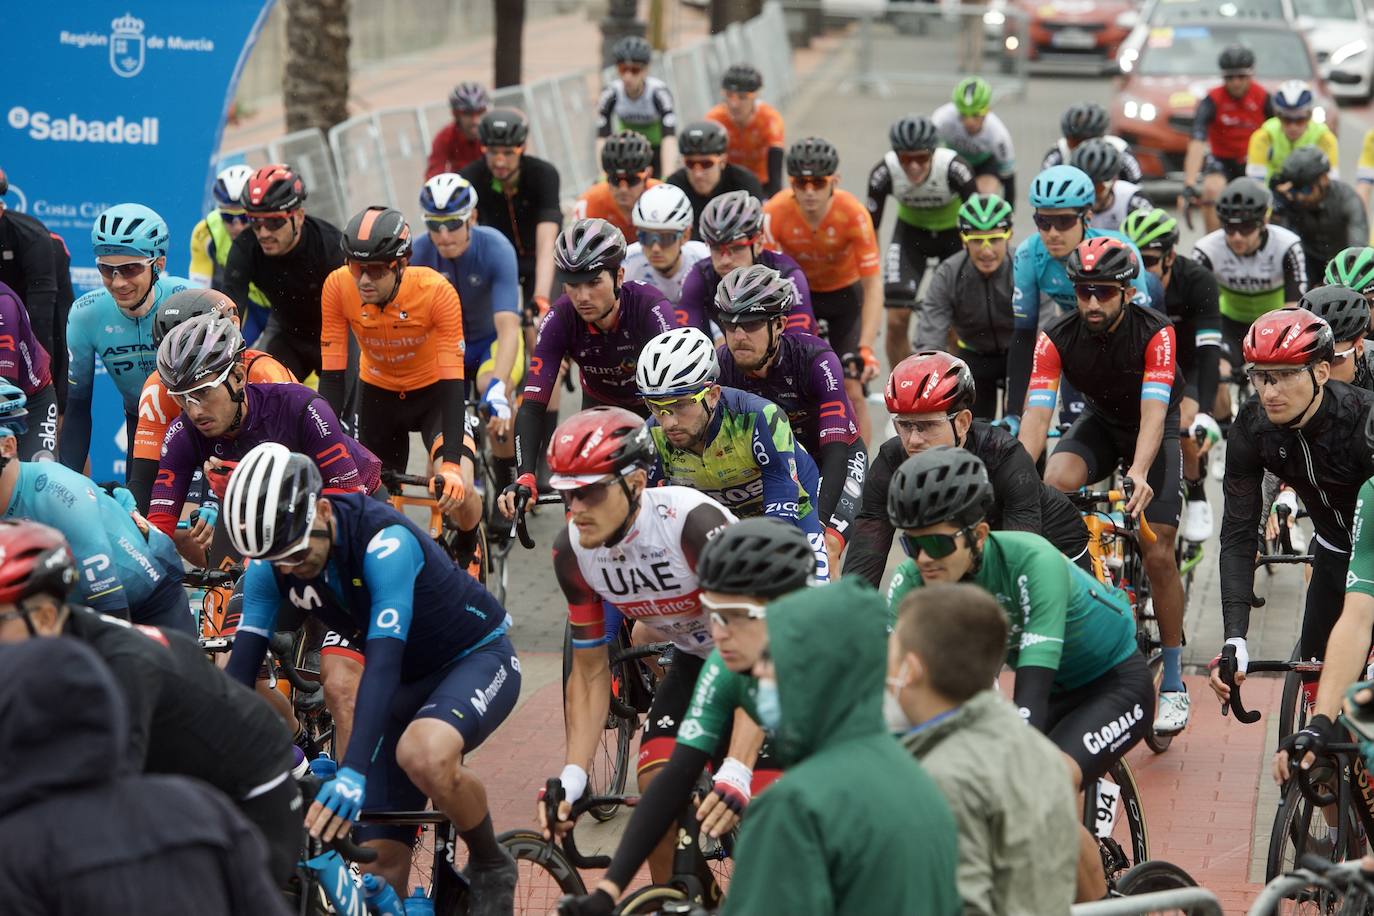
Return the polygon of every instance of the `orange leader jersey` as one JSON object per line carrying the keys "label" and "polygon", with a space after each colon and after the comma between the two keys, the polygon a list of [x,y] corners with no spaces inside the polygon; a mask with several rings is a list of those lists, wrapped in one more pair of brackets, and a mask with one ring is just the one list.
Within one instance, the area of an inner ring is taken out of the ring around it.
{"label": "orange leader jersey", "polygon": [[796,260],[802,268],[813,292],[830,292],[850,286],[861,278],[880,273],[880,259],[873,223],[866,207],[852,193],[836,188],[829,209],[814,231],[803,217],[792,190],[788,188],[773,196],[764,207],[766,245],[781,251]]}
{"label": "orange leader jersey", "polygon": [[360,347],[359,379],[372,386],[395,392],[415,391],[444,380],[464,379],[464,343],[460,300],[455,288],[445,276],[428,267],[410,266],[404,270],[397,294],[383,307],[363,304],[354,280],[346,265],[328,274],[322,290],[321,362],[323,371],[346,370],[350,327]]}
{"label": "orange leader jersey", "polygon": [[[133,458],[160,461],[162,444],[168,427],[182,412],[181,407],[175,402],[162,384],[158,373],[154,372],[147,379],[140,394],[138,420],[133,447]],[[246,381],[250,383],[280,383],[297,381],[291,372],[275,358],[264,352],[246,349],[242,356],[246,374]]]}
{"label": "orange leader jersey", "polygon": [[[628,245],[637,239],[637,232],[632,222],[631,214],[622,212],[612,198],[610,185],[605,181],[600,181],[578,197],[574,207],[573,219],[600,218],[606,220],[622,231]],[[661,183],[658,179],[650,178],[645,181],[645,190]]]}
{"label": "orange leader jersey", "polygon": [[784,121],[780,113],[770,105],[759,101],[748,122],[742,127],[731,117],[724,104],[718,104],[708,111],[705,117],[720,124],[726,130],[728,137],[727,158],[730,163],[751,170],[765,187],[769,181],[768,166],[768,155],[770,148],[784,148]]}

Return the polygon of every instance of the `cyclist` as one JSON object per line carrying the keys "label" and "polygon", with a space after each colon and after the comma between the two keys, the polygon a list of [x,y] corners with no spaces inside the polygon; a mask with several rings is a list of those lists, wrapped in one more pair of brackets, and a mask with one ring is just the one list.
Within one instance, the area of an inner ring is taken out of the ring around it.
{"label": "cyclist", "polygon": [[[240,689],[209,661],[187,626],[132,625],[70,601],[82,594],[77,583],[93,565],[73,557],[74,549],[59,531],[40,522],[8,520],[0,525],[0,643],[17,643],[40,637],[68,637],[89,647],[106,663],[128,710],[118,718],[127,746],[118,748],[118,756],[138,772],[190,775],[222,791],[260,831],[268,844],[270,873],[279,885],[285,885],[300,854],[300,806],[297,786],[291,776],[293,752],[288,729],[264,701]],[[47,462],[42,469],[79,477],[76,473]],[[183,615],[190,621],[183,596]]]}
{"label": "cyclist", "polygon": [[89,291],[73,304],[67,327],[68,371],[68,399],[59,446],[60,462],[77,471],[86,466],[92,430],[92,407],[95,361],[97,356],[123,398],[127,441],[132,441],[137,422],[138,402],[142,381],[154,367],[155,351],[151,341],[151,322],[161,304],[172,294],[190,286],[188,280],[164,274],[169,235],[167,225],[157,213],[139,204],[120,204],[104,210],[92,225],[92,242],[104,289]]}
{"label": "cyclist", "polygon": [[307,194],[304,182],[295,171],[284,165],[269,165],[258,169],[248,181],[241,200],[249,219],[250,230],[233,241],[224,270],[224,290],[238,305],[242,314],[247,314],[251,305],[250,286],[255,283],[271,303],[271,312],[261,334],[255,342],[258,348],[279,360],[295,377],[304,380],[320,370],[321,295],[326,276],[343,264],[342,237],[338,229],[324,220],[306,214],[303,207]]}
{"label": "cyclist", "polygon": [[817,327],[810,299],[810,288],[802,268],[790,256],[763,246],[763,206],[757,198],[744,191],[735,191],[712,200],[700,215],[700,232],[702,240],[709,247],[710,259],[699,261],[684,280],[678,307],[680,323],[710,331],[715,320],[715,294],[722,277],[739,268],[759,264],[775,269],[784,277],[791,280],[796,290],[796,296],[783,333],[816,333]]}
{"label": "cyclist", "polygon": [[[1096,195],[1092,181],[1081,170],[1063,164],[1042,171],[1031,183],[1029,198],[1037,233],[1018,245],[1013,262],[1014,291],[1012,300],[1014,327],[1007,368],[1007,401],[1009,413],[1019,416],[1025,404],[1027,387],[1037,338],[1042,297],[1051,298],[1063,313],[1076,309],[1076,296],[1064,262],[1082,241],[1101,237],[1125,239],[1119,232],[1090,227],[1087,217]],[[1066,410],[1061,415],[1076,416],[1081,407],[1079,393],[1067,384],[1063,393]],[[1143,306],[1153,304],[1145,278],[1137,275],[1129,281],[1136,288],[1136,298]]]}
{"label": "cyclist", "polygon": [[1139,185],[1119,178],[1122,152],[1102,138],[1093,138],[1085,141],[1075,148],[1069,163],[1087,174],[1094,184],[1096,196],[1092,207],[1091,224],[1099,229],[1119,230],[1129,214],[1140,209],[1150,209],[1153,205],[1143,193]]}
{"label": "cyclist", "polygon": [[517,502],[529,503],[537,492],[535,468],[546,416],[556,426],[556,413],[551,417],[548,408],[562,362],[569,357],[579,363],[583,408],[600,405],[625,407],[642,415],[647,412],[636,395],[633,368],[638,355],[651,339],[675,326],[671,304],[653,287],[636,283],[623,283],[624,238],[614,226],[603,220],[578,220],[558,236],[555,258],[564,292],[541,324],[515,426],[519,476],[502,494],[498,503],[506,518],[515,516]]}
{"label": "cyclist", "polygon": [[656,287],[675,307],[681,297],[683,281],[696,263],[710,258],[709,250],[704,243],[691,239],[692,209],[686,194],[674,185],[664,183],[647,190],[635,204],[632,216],[638,241],[628,246],[624,265],[626,281],[643,283]]}
{"label": "cyclist", "polygon": [[[758,100],[757,96],[763,85],[763,77],[756,68],[748,64],[734,64],[726,69],[721,79],[722,101],[706,112],[705,119],[718,123],[729,135],[728,158],[731,164],[749,171],[761,186],[760,190],[746,189],[758,196],[774,194],[781,190],[785,151],[785,128],[783,116],[773,106]],[[684,146],[683,156],[689,155]]]}
{"label": "cyclist", "polygon": [[[1272,200],[1269,191],[1255,179],[1243,177],[1228,183],[1217,200],[1216,213],[1223,227],[1204,236],[1195,243],[1190,259],[1214,274],[1218,286],[1223,348],[1222,376],[1230,378],[1233,367],[1239,366],[1244,334],[1258,316],[1277,308],[1295,305],[1307,289],[1307,274],[1302,244],[1298,236],[1284,227],[1267,224]],[[1230,393],[1224,385],[1218,389],[1217,413],[1223,418],[1231,416]]]}
{"label": "cyclist", "polygon": [[1374,248],[1361,245],[1344,249],[1336,254],[1326,265],[1324,278],[1325,284],[1345,286],[1359,291],[1374,304]]}
{"label": "cyclist", "polygon": [[[653,440],[640,417],[621,408],[599,407],[578,413],[559,425],[549,451],[552,486],[562,494],[570,518],[552,547],[555,574],[568,605],[573,661],[565,690],[566,761],[561,774],[569,807],[587,788],[588,771],[608,715],[612,675],[605,646],[615,638],[622,615],[657,639],[673,643],[673,663],[657,686],[641,740],[638,768],[640,791],[648,790],[672,752],[676,725],[687,713],[693,687],[714,643],[695,570],[708,541],[737,519],[708,496],[683,486],[649,487],[648,473],[657,456]],[[731,756],[743,755],[743,774],[730,771],[728,785],[747,782],[762,737],[756,729],[738,729],[731,739]],[[671,844],[650,857],[655,880],[667,880],[671,866]],[[663,829],[649,843],[663,839]],[[549,829],[542,813],[539,823]]]}
{"label": "cyclist", "polygon": [[813,460],[796,442],[783,409],[756,395],[718,385],[719,366],[712,340],[695,328],[678,328],[654,338],[640,353],[636,376],[638,390],[652,412],[648,424],[659,458],[649,473],[650,482],[693,487],[716,500],[741,517],[768,516],[793,524],[806,534],[817,557],[817,579],[828,579],[828,556],[817,508],[818,473]]}
{"label": "cyclist", "polygon": [[1272,97],[1276,115],[1267,119],[1250,135],[1247,157],[1246,176],[1268,182],[1278,173],[1293,150],[1305,146],[1316,146],[1327,155],[1333,175],[1338,175],[1338,141],[1333,131],[1321,120],[1314,118],[1315,95],[1309,83],[1294,79],[1282,83]]}
{"label": "cyclist", "polygon": [[687,195],[694,217],[692,232],[694,239],[700,236],[699,226],[702,213],[709,202],[720,196],[738,191],[744,191],[757,198],[763,198],[765,191],[758,179],[747,169],[729,162],[726,157],[728,138],[725,128],[713,121],[699,121],[686,125],[680,135],[679,142],[683,166],[665,178],[665,183],[678,187]]}
{"label": "cyclist", "polygon": [[1118,177],[1132,183],[1139,184],[1142,178],[1141,167],[1124,139],[1106,133],[1109,123],[1109,115],[1106,109],[1097,102],[1074,103],[1066,110],[1061,118],[1062,136],[1044,157],[1041,166],[1042,171],[1061,165],[1068,165],[1077,146],[1090,139],[1100,138],[1118,149],[1122,155],[1121,170]]}
{"label": "cyclist", "polygon": [[968,365],[977,387],[977,398],[971,406],[974,418],[990,420],[998,415],[999,388],[1006,386],[1007,355],[1014,329],[1012,309],[1013,271],[1009,254],[1013,212],[1011,204],[994,194],[978,194],[963,202],[956,217],[963,249],[945,260],[935,269],[922,307],[915,345],[917,351],[944,349],[956,354]]}
{"label": "cyclist", "polygon": [[1330,374],[1331,379],[1359,388],[1374,391],[1374,376],[1366,354],[1365,339],[1370,319],[1370,307],[1364,296],[1355,290],[1340,286],[1324,286],[1308,291],[1298,305],[1327,322],[1332,331],[1334,346]]}
{"label": "cyclist", "polygon": [[987,511],[988,522],[995,530],[1028,531],[1043,535],[1071,560],[1091,570],[1086,526],[1080,513],[1063,493],[1041,481],[1036,466],[1017,439],[1002,428],[974,418],[970,408],[976,401],[976,382],[965,362],[947,353],[926,350],[907,358],[894,369],[885,385],[885,402],[897,433],[879,447],[865,482],[861,504],[844,569],[845,575],[860,575],[876,588],[884,575],[894,533],[886,511],[893,475],[906,459],[935,446],[957,446],[980,458],[991,480],[992,501]]}
{"label": "cyclist", "polygon": [[0,379],[19,388],[25,396],[29,413],[34,419],[27,432],[20,437],[18,453],[21,461],[54,460],[57,448],[58,403],[52,377],[50,356],[36,337],[31,325],[28,312],[18,294],[0,281],[0,327],[7,331],[0,335]]}
{"label": "cyclist", "polygon": [[438,131],[434,137],[426,166],[425,177],[426,181],[442,173],[457,173],[482,157],[482,144],[479,134],[479,123],[490,107],[490,98],[486,88],[481,84],[473,81],[464,81],[456,85],[448,97],[453,120]]}
{"label": "cyclist", "polygon": [[342,412],[349,334],[359,345],[358,441],[380,459],[384,468],[404,473],[409,461],[409,433],[417,430],[427,451],[441,432],[445,440],[441,469],[442,489],[435,493],[441,511],[448,511],[463,500],[465,488],[460,467],[464,439],[463,328],[458,293],[444,276],[431,268],[408,265],[411,243],[409,227],[400,211],[375,205],[352,217],[344,233],[345,265],[327,277],[323,291],[322,358],[320,393],[337,415]]}
{"label": "cyclist", "polygon": [[1130,461],[1123,475],[1134,487],[1125,511],[1145,517],[1156,531],[1157,538],[1139,545],[1158,620],[1164,661],[1156,733],[1180,733],[1189,721],[1189,697],[1181,678],[1181,651],[1184,593],[1173,548],[1181,511],[1180,485],[1179,406],[1184,384],[1177,360],[1177,334],[1165,313],[1126,300],[1129,282],[1139,274],[1139,257],[1129,243],[1113,237],[1083,241],[1068,258],[1066,268],[1079,303],[1077,310],[1052,321],[1040,335],[1019,438],[1033,459],[1042,454],[1061,373],[1083,394],[1087,407],[1047,460],[1044,480],[1066,493],[1111,475],[1119,462]]}
{"label": "cyclist", "polygon": [[1179,235],[1178,222],[1161,208],[1135,211],[1123,223],[1123,232],[1138,248],[1144,268],[1159,278],[1164,290],[1164,308],[1175,328],[1178,362],[1184,377],[1184,391],[1179,405],[1180,429],[1191,433],[1180,438],[1182,450],[1182,473],[1186,492],[1184,538],[1199,543],[1210,537],[1213,529],[1212,511],[1204,489],[1203,451],[1193,434],[1199,424],[1209,431],[1214,424],[1210,416],[1215,407],[1222,338],[1218,288],[1213,274],[1195,261],[1176,252]]}
{"label": "cyclist", "polygon": [[[1132,607],[1123,592],[1106,586],[1067,559],[1046,540],[1030,532],[991,532],[985,518],[992,490],[981,460],[959,448],[931,448],[907,460],[894,474],[888,500],[890,522],[902,531],[901,543],[908,557],[896,571],[888,590],[889,614],[894,615],[906,593],[927,583],[971,581],[995,597],[1009,619],[1007,662],[1015,671],[1013,698],[1024,720],[1048,736],[1070,761],[1069,771],[1076,792],[1100,778],[1146,734],[1154,704],[1152,674],[1136,644]],[[1085,828],[1080,828],[1078,900],[1099,899],[1106,894],[1098,844]]]}
{"label": "cyclist", "polygon": [[821,478],[816,507],[823,522],[832,568],[837,568],[858,504],[868,456],[842,383],[843,373],[835,353],[821,340],[810,335],[785,335],[783,330],[796,293],[793,284],[770,267],[756,265],[731,271],[716,291],[717,316],[726,340],[717,350],[720,385],[756,394],[783,408],[798,442],[816,462]]}
{"label": "cyclist", "polygon": [[632,215],[635,204],[646,190],[660,184],[659,180],[652,177],[653,150],[642,134],[627,130],[609,137],[600,147],[600,160],[605,177],[577,198],[573,211],[574,219],[598,218],[608,221],[628,237],[634,234]]}
{"label": "cyclist", "polygon": [[888,196],[897,200],[897,217],[887,251],[884,282],[885,346],[888,361],[893,366],[912,352],[909,328],[912,313],[921,309],[917,291],[932,260],[941,261],[955,254],[961,247],[957,216],[960,207],[976,190],[973,171],[952,149],[939,146],[940,140],[935,123],[927,117],[907,115],[894,123],[888,132],[891,148],[869,174],[867,207],[875,231],[881,224]]}
{"label": "cyclist", "polygon": [[672,92],[663,81],[647,74],[653,50],[646,39],[638,36],[628,36],[616,42],[611,51],[619,78],[612,80],[603,90],[597,104],[598,122],[598,154],[612,133],[632,131],[645,137],[652,147],[652,174],[661,176],[675,169],[677,156],[675,132],[677,119]]}
{"label": "cyclist", "polygon": [[[1330,325],[1306,310],[1284,308],[1258,317],[1245,337],[1244,356],[1256,395],[1242,405],[1228,434],[1219,569],[1225,641],[1236,646],[1239,671],[1243,674],[1248,663],[1247,640],[1260,521],[1267,508],[1261,495],[1266,470],[1296,493],[1308,510],[1315,533],[1310,548],[1313,555],[1298,649],[1300,659],[1322,659],[1339,612],[1350,560],[1352,526],[1360,487],[1374,472],[1374,460],[1362,434],[1374,394],[1331,379],[1334,340]],[[1224,702],[1230,692],[1214,672],[1210,686]],[[1308,703],[1315,691],[1315,681],[1303,684]]]}
{"label": "cyclist", "polygon": [[529,126],[523,114],[515,109],[494,109],[486,114],[478,124],[483,157],[461,170],[461,175],[476,189],[478,222],[497,230],[515,246],[527,319],[547,311],[554,283],[553,245],[562,223],[559,172],[550,162],[525,153]]}
{"label": "cyclist", "polygon": [[[470,886],[472,915],[511,913],[517,866],[496,840],[481,783],[464,762],[511,712],[520,690],[521,668],[507,633],[512,621],[504,608],[472,578],[449,561],[438,545],[399,511],[362,493],[328,494],[313,460],[272,441],[250,450],[230,479],[223,508],[233,547],[245,558],[243,613],[226,672],[251,685],[262,662],[283,598],[364,648],[367,663],[358,690],[352,735],[341,751],[337,776],[323,785],[305,818],[311,834],[326,840],[346,831],[362,810],[424,809],[426,798],[450,819],[469,852],[465,875]],[[355,827],[354,837],[375,844],[380,858],[368,867],[404,893],[416,832],[414,827]]]}
{"label": "cyclist", "polygon": [[1277,113],[1269,91],[1254,79],[1255,53],[1241,43],[1224,47],[1218,58],[1223,84],[1210,89],[1197,105],[1184,162],[1184,188],[1179,200],[1180,212],[1190,204],[1202,207],[1206,232],[1216,231],[1221,225],[1215,211],[1217,197],[1227,183],[1245,175],[1250,136]]}
{"label": "cyclist", "polygon": [[[191,236],[191,257],[189,277],[191,285],[219,289],[224,286],[224,269],[233,242],[248,226],[248,216],[240,199],[255,169],[246,165],[233,165],[220,171],[212,187],[212,195],[216,206],[194,227]],[[261,332],[267,319],[270,303],[260,289],[250,282],[248,294],[250,301],[245,318],[248,326],[244,338],[251,343]]]}
{"label": "cyclist", "polygon": [[828,341],[845,366],[846,387],[864,438],[868,438],[868,413],[862,386],[878,372],[879,364],[873,351],[883,314],[883,288],[875,228],[871,217],[858,198],[838,187],[838,151],[829,141],[810,136],[792,145],[786,161],[791,187],[778,193],[764,206],[766,243],[795,259],[806,274],[816,317],[828,324],[820,335]]}
{"label": "cyclist", "polygon": [[[701,548],[695,567],[701,607],[706,612],[714,645],[701,668],[689,701],[679,710],[676,738],[667,761],[653,777],[653,788],[644,790],[607,870],[589,895],[560,903],[562,916],[607,916],[648,855],[688,804],[693,785],[705,766],[720,761],[713,778],[714,789],[697,808],[704,832],[716,837],[729,831],[755,796],[777,776],[776,765],[766,759],[766,749],[756,762],[722,754],[724,744],[735,744],[738,735],[730,726],[742,714],[756,724],[760,719],[756,704],[758,685],[751,673],[768,646],[767,606],[780,597],[806,587],[814,572],[814,557],[804,536],[796,528],[773,519],[757,518],[727,526]],[[656,703],[663,689],[662,682],[655,696]]]}
{"label": "cyclist", "polygon": [[931,117],[944,143],[957,152],[973,171],[978,193],[1000,196],[1009,201],[1015,199],[1015,156],[1012,138],[1004,123],[997,114],[990,111],[993,95],[991,86],[982,77],[972,76],[961,80],[953,90],[952,100],[935,109]]}
{"label": "cyclist", "polygon": [[0,281],[16,292],[26,307],[35,337],[49,354],[60,408],[65,411],[67,378],[66,328],[73,299],[70,271],[70,257],[63,240],[32,215],[7,208],[3,199],[10,189],[5,171],[0,168]]}
{"label": "cyclist", "polygon": [[1322,276],[1328,262],[1345,248],[1363,245],[1369,239],[1369,227],[1364,204],[1350,185],[1330,175],[1330,164],[1325,154],[1316,146],[1296,148],[1287,158],[1274,179],[1275,207],[1271,222],[1289,228],[1302,240],[1308,277]]}

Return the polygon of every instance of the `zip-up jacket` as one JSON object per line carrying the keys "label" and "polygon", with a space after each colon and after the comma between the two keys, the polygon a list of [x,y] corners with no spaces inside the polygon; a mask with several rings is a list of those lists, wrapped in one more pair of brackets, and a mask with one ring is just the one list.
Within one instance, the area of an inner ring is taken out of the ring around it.
{"label": "zip-up jacket", "polygon": [[948,330],[953,326],[960,347],[987,356],[1004,354],[1010,348],[1014,327],[1012,307],[1013,283],[1012,258],[1009,254],[991,276],[985,276],[972,264],[966,251],[960,251],[939,264],[934,273],[921,313],[916,343],[917,350],[948,348]]}

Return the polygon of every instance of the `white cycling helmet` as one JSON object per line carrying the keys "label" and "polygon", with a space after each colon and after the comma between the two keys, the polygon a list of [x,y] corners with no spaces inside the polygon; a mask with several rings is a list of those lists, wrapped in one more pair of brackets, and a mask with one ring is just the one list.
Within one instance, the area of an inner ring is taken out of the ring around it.
{"label": "white cycling helmet", "polygon": [[1295,79],[1286,81],[1279,86],[1273,97],[1274,105],[1281,113],[1292,114],[1304,114],[1312,111],[1315,103],[1315,97],[1311,85],[1304,81]]}
{"label": "white cycling helmet", "polygon": [[218,174],[212,190],[217,206],[227,208],[242,208],[241,199],[244,188],[255,171],[252,167],[245,165],[234,165],[221,170]]}
{"label": "white cycling helmet", "polygon": [[477,206],[477,195],[469,181],[460,175],[452,172],[444,172],[436,175],[426,181],[420,195],[420,207],[427,216],[449,217],[464,221],[468,219]]}
{"label": "white cycling helmet", "polygon": [[668,331],[653,338],[640,353],[636,374],[638,392],[641,397],[663,398],[695,393],[715,383],[719,375],[719,365],[714,344],[705,333],[695,327],[685,327]]}
{"label": "white cycling helmet", "polygon": [[264,442],[250,450],[239,463],[229,478],[223,502],[223,518],[231,544],[244,557],[272,561],[282,559],[308,546],[323,484],[319,470],[309,457],[291,451],[279,442]]}
{"label": "white cycling helmet", "polygon": [[632,219],[634,226],[639,229],[683,231],[691,227],[694,217],[692,207],[684,191],[674,185],[663,183],[646,190],[640,197],[633,210]]}

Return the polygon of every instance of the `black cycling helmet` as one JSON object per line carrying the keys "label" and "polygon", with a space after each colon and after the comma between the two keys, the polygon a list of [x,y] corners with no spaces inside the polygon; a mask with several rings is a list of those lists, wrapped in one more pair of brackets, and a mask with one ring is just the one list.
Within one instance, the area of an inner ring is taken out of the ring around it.
{"label": "black cycling helmet", "polygon": [[795,526],[771,517],[756,517],[742,520],[724,528],[702,548],[696,568],[698,583],[701,589],[727,594],[756,596],[772,600],[806,586],[815,574],[816,555],[803,532]]}
{"label": "black cycling helmet", "polygon": [[1114,181],[1120,173],[1122,158],[1121,152],[1114,145],[1099,137],[1095,137],[1085,141],[1073,150],[1069,163],[1084,172],[1096,184],[1108,184]]}
{"label": "black cycling helmet", "polygon": [[1240,44],[1233,44],[1225,47],[1221,52],[1218,59],[1218,68],[1224,72],[1234,72],[1252,70],[1255,66],[1256,61],[1254,53],[1247,47]]}
{"label": "black cycling helmet", "polygon": [[1271,205],[1271,196],[1269,190],[1261,183],[1255,179],[1247,177],[1238,177],[1227,184],[1216,201],[1216,214],[1223,223],[1234,223],[1263,220],[1269,212]]}
{"label": "black cycling helmet", "polygon": [[230,372],[238,363],[245,346],[242,336],[230,318],[206,313],[183,322],[171,330],[159,345],[156,356],[157,372],[164,387],[170,394],[184,394],[224,383]]}
{"label": "black cycling helmet", "polygon": [[1316,146],[1302,146],[1292,151],[1284,162],[1277,176],[1276,183],[1291,182],[1295,188],[1302,189],[1309,188],[1330,172],[1330,162],[1326,154]]}
{"label": "black cycling helmet", "polygon": [[908,115],[902,117],[891,125],[889,132],[891,147],[894,151],[903,152],[926,150],[934,150],[939,144],[939,137],[937,128],[931,119],[922,115]]}
{"label": "black cycling helmet", "polygon": [[483,146],[494,147],[519,147],[524,145],[528,137],[528,123],[523,113],[515,109],[501,108],[488,111],[479,122],[478,129],[479,140]]}
{"label": "black cycling helmet", "polygon": [[557,236],[554,248],[554,263],[560,283],[581,283],[593,281],[604,269],[614,277],[626,254],[626,244],[621,230],[605,220],[597,218],[585,218],[576,221]]}
{"label": "black cycling helmet", "polygon": [[230,310],[236,309],[232,299],[220,291],[209,288],[182,289],[168,297],[154,315],[152,329],[152,341],[156,349],[169,332],[181,323],[201,315],[210,314],[227,316]]}
{"label": "black cycling helmet", "polygon": [[652,48],[650,44],[645,38],[638,36],[626,36],[615,43],[612,49],[612,55],[615,63],[628,63],[649,64],[652,56]]}
{"label": "black cycling helmet", "polygon": [[391,262],[408,257],[411,252],[411,237],[409,227],[403,214],[395,209],[374,205],[355,215],[348,223],[341,240],[341,246],[346,258],[352,261],[367,262]]}
{"label": "black cycling helmet", "polygon": [[706,120],[688,123],[678,134],[679,151],[681,155],[718,155],[726,152],[728,145],[728,136],[723,126],[714,121]]}
{"label": "black cycling helmet", "polygon": [[776,270],[763,264],[756,264],[734,269],[722,279],[715,294],[718,322],[732,324],[745,322],[761,318],[784,317],[790,312],[796,302],[796,286],[790,278],[784,277]]}
{"label": "black cycling helmet", "polygon": [[1316,287],[1303,295],[1297,306],[1325,320],[1330,327],[1335,342],[1344,342],[1364,337],[1369,329],[1371,311],[1367,300],[1360,291],[1343,286],[1333,286]]}
{"label": "black cycling helmet", "polygon": [[1094,102],[1072,104],[1061,117],[1061,130],[1064,137],[1079,140],[1103,136],[1106,132],[1109,125],[1109,114],[1103,106]]}
{"label": "black cycling helmet", "polygon": [[789,177],[828,177],[836,172],[839,162],[838,152],[832,143],[822,138],[808,137],[794,143],[787,152],[786,166]]}
{"label": "black cycling helmet", "polygon": [[472,80],[458,83],[449,95],[450,108],[455,112],[468,113],[474,113],[485,112],[490,106],[490,98],[485,86]]}
{"label": "black cycling helmet", "polygon": [[617,133],[606,139],[600,157],[602,169],[607,173],[638,173],[650,168],[653,162],[653,147],[644,135],[633,131],[626,130]]}
{"label": "black cycling helmet", "polygon": [[738,92],[756,92],[760,90],[763,84],[762,74],[754,67],[748,64],[736,64],[727,68],[721,80],[722,88],[727,91]]}
{"label": "black cycling helmet", "polygon": [[737,190],[712,198],[702,210],[698,230],[701,237],[708,245],[724,244],[738,239],[753,238],[762,230],[763,214],[761,201],[745,190]]}
{"label": "black cycling helmet", "polygon": [[887,508],[890,524],[899,529],[916,529],[947,522],[963,527],[975,525],[985,519],[993,503],[993,491],[983,462],[976,455],[955,446],[936,446],[925,450],[905,460],[893,474],[888,491]]}

